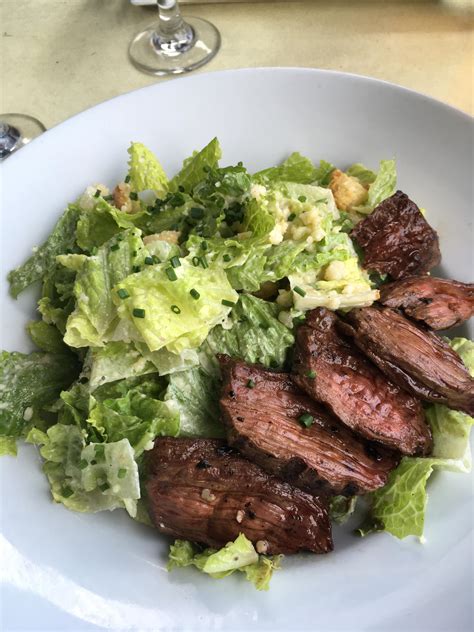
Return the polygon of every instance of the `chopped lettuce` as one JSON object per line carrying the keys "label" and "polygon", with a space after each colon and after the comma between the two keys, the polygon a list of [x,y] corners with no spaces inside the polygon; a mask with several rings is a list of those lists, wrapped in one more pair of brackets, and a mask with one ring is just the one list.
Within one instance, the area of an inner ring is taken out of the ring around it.
{"label": "chopped lettuce", "polygon": [[355,510],[358,496],[345,496],[339,495],[331,498],[330,505],[330,518],[338,524],[344,524],[348,520]]}
{"label": "chopped lettuce", "polygon": [[76,272],[57,263],[55,263],[43,278],[42,292],[42,296],[38,303],[38,309],[42,316],[44,321],[49,324],[54,324],[64,336],[67,319],[74,309],[75,303],[73,291]]}
{"label": "chopped lettuce", "polygon": [[42,320],[28,323],[27,330],[32,340],[37,347],[43,351],[51,353],[57,353],[61,354],[68,353],[68,348],[63,341],[63,337],[57,327]]}
{"label": "chopped lettuce", "polygon": [[346,171],[347,175],[357,178],[361,184],[366,185],[370,185],[376,180],[377,174],[360,163],[355,163],[349,167]]}
{"label": "chopped lettuce", "polygon": [[[369,186],[367,202],[362,206],[355,208],[357,212],[365,214],[370,213],[381,202],[395,193],[397,182],[396,161],[392,160],[381,160],[379,170],[374,180]],[[355,164],[352,169],[352,175],[361,179],[362,173],[359,168],[359,173],[354,173]],[[367,172],[364,177],[367,181]],[[361,165],[356,166],[361,167]]]}
{"label": "chopped lettuce", "polygon": [[6,455],[13,456],[17,456],[17,450],[16,437],[8,436],[0,436],[0,456],[4,456]]}
{"label": "chopped lettuce", "polygon": [[94,397],[91,397],[91,408],[87,422],[93,426],[108,443],[127,439],[132,447],[136,457],[140,457],[144,450],[150,449],[156,436],[177,436],[180,427],[179,416],[169,403],[148,396],[139,386],[130,389],[123,397],[109,398],[97,401]]}
{"label": "chopped lettuce", "polygon": [[143,211],[135,213],[127,213],[116,208],[101,197],[97,198],[93,197],[91,203],[91,208],[83,211],[77,224],[77,244],[85,251],[91,253],[97,248],[106,243],[123,230],[141,227],[145,220],[145,214]]}
{"label": "chopped lettuce", "polygon": [[64,340],[70,347],[84,347],[88,346],[101,347],[107,342],[113,339],[114,331],[118,323],[117,311],[113,298],[113,289],[115,285],[131,274],[135,266],[143,264],[147,252],[140,237],[140,231],[135,229],[123,232],[119,240],[116,236],[98,249],[97,254],[84,258],[81,268],[78,272],[74,286],[74,293],[76,300],[76,306],[74,311],[68,318]]}
{"label": "chopped lettuce", "polygon": [[294,152],[283,162],[279,166],[268,168],[257,173],[253,177],[254,181],[266,183],[284,181],[308,184],[313,182],[317,179],[315,173],[316,170],[311,160],[303,156],[297,152]]}
{"label": "chopped lettuce", "polygon": [[257,590],[268,590],[270,580],[274,570],[279,569],[282,556],[266,556],[258,554],[250,541],[241,532],[234,542],[230,542],[224,547],[219,550],[211,549],[200,550],[197,546],[188,541],[176,540],[170,547],[168,570],[181,567],[192,566],[216,579],[224,578],[237,570],[245,573],[247,580],[253,583]]}
{"label": "chopped lettuce", "polygon": [[168,180],[163,168],[152,151],[139,142],[133,142],[128,150],[129,156],[129,171],[130,185],[132,190],[140,192],[148,190],[152,190],[158,193],[166,192],[168,185]]}
{"label": "chopped lettuce", "polygon": [[[400,539],[410,535],[422,537],[423,533],[426,507],[428,498],[426,490],[426,484],[434,468],[458,472],[471,472],[471,457],[469,439],[470,429],[474,423],[474,419],[462,413],[450,410],[444,406],[436,404],[430,406],[427,411],[427,417],[432,429],[433,437],[433,455],[428,458],[418,458],[404,457],[398,467],[392,472],[386,485],[370,495],[372,505],[370,514],[358,531],[362,536],[374,530],[385,530]],[[474,343],[468,340],[457,338],[451,342],[452,347],[462,352],[462,358],[472,374],[474,370],[473,354]]]}
{"label": "chopped lettuce", "polygon": [[202,367],[198,367],[169,375],[169,384],[165,398],[169,404],[171,410],[179,413],[180,425],[180,436],[224,438],[224,429],[220,419],[220,413],[217,394],[220,388],[218,376],[212,371],[207,371]]}
{"label": "chopped lettuce", "polygon": [[192,191],[194,187],[206,177],[206,171],[212,168],[216,168],[222,153],[219,142],[215,137],[201,150],[189,158],[184,161],[181,171],[170,181],[169,185],[170,191],[177,191],[181,186],[188,194]]}
{"label": "chopped lettuce", "polygon": [[230,322],[224,327],[219,325],[212,330],[207,338],[206,343],[214,354],[220,353],[252,363],[259,363],[272,368],[282,368],[285,362],[287,352],[294,342],[293,334],[278,320],[279,307],[274,303],[270,303],[250,295],[241,295],[239,301],[230,314]]}
{"label": "chopped lettuce", "polygon": [[5,351],[0,353],[0,436],[21,438],[44,407],[54,402],[62,389],[68,387],[77,376],[79,368],[76,357],[72,353],[62,354],[53,354],[37,352],[28,355],[15,352],[10,353]]}
{"label": "chopped lettuce", "polygon": [[[379,297],[379,291],[372,287],[369,276],[360,266],[357,256],[353,255],[344,260],[335,259],[326,266],[322,278],[312,272],[288,275],[293,293],[294,304],[297,310],[305,311],[321,307],[326,307],[333,310],[369,306]],[[346,235],[349,250],[350,240]]]}
{"label": "chopped lettuce", "polygon": [[136,503],[140,496],[138,469],[130,443],[125,439],[112,443],[102,444],[90,443],[86,445],[83,434],[77,426],[56,424],[45,433],[35,428],[30,431],[26,441],[42,446],[39,451],[45,460],[43,469],[50,483],[52,496],[56,502],[64,504],[67,508],[81,512],[94,512],[125,507],[132,518],[136,513]]}
{"label": "chopped lettuce", "polygon": [[26,262],[9,273],[8,279],[12,296],[16,298],[25,288],[44,277],[55,263],[55,256],[66,252],[74,247],[76,240],[76,226],[80,211],[76,205],[71,204],[57,222],[47,240],[39,247],[34,249],[33,253]]}
{"label": "chopped lettuce", "polygon": [[148,347],[143,343],[130,343],[118,341],[106,343],[102,348],[90,348],[84,364],[89,380],[89,386],[92,391],[100,385],[118,380],[153,373],[165,375],[190,368],[199,364],[197,351],[190,349],[185,349],[179,354],[171,353],[164,348],[154,352],[149,351]]}
{"label": "chopped lettuce", "polygon": [[[203,267],[204,258],[199,261],[195,258],[188,257],[179,260],[179,265],[173,267],[168,263],[147,267],[142,272],[131,275],[119,283],[114,294],[114,301],[120,317],[131,325],[135,333],[136,339],[144,341],[152,352],[165,347],[171,352],[179,353],[186,349],[196,348],[203,342],[211,328],[223,320],[230,310],[230,306],[237,301],[238,296],[229,283],[224,271],[217,266]],[[128,297],[123,301],[119,296],[120,291],[128,293]]]}

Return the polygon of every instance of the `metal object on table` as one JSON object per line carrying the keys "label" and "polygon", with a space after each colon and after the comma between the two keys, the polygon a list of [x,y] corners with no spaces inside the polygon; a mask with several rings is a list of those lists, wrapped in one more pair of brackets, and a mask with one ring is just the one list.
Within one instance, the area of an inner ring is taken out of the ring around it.
{"label": "metal object on table", "polygon": [[46,129],[42,123],[33,117],[22,114],[6,113],[0,115],[0,160],[3,160],[45,131]]}

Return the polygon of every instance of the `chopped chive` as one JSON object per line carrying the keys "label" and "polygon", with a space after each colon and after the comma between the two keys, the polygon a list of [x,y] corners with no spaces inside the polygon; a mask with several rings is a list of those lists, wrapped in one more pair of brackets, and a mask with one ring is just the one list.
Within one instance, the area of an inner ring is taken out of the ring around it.
{"label": "chopped chive", "polygon": [[299,422],[304,426],[308,428],[312,425],[314,421],[314,417],[308,413],[303,413],[298,419]]}
{"label": "chopped chive", "polygon": [[105,449],[103,445],[101,444],[97,444],[95,447],[95,456],[98,457],[103,457],[105,454]]}
{"label": "chopped chive", "polygon": [[94,192],[94,197],[96,198],[100,197],[101,193],[100,189],[97,189],[95,193]]}
{"label": "chopped chive", "polygon": [[171,312],[172,310],[175,314],[179,314],[181,313],[181,309],[176,305],[172,305],[171,308]]}
{"label": "chopped chive", "polygon": [[205,173],[209,173],[211,170],[211,168],[207,165],[206,164],[203,168],[203,170]]}
{"label": "chopped chive", "polygon": [[130,179],[130,175],[127,175],[124,180],[125,183],[129,183],[131,178]]}
{"label": "chopped chive", "polygon": [[138,265],[136,265],[132,267],[132,272],[136,273],[141,271],[141,267]]}
{"label": "chopped chive", "polygon": [[224,254],[223,256],[223,260],[227,262],[231,261],[232,257],[228,254]]}
{"label": "chopped chive", "polygon": [[180,192],[185,192],[185,187],[181,185],[180,186],[179,184],[178,189]]}
{"label": "chopped chive", "polygon": [[296,214],[295,213],[291,213],[288,217],[288,221],[292,221],[296,218]]}
{"label": "chopped chive", "polygon": [[73,491],[70,487],[63,487],[62,490],[62,496],[65,498],[67,498],[73,495],[74,492]]}
{"label": "chopped chive", "polygon": [[200,295],[198,291],[193,288],[194,289],[191,289],[189,293],[194,300],[198,300],[200,297]]}
{"label": "chopped chive", "polygon": [[119,479],[123,479],[126,475],[127,473],[127,469],[125,468],[120,468],[117,475]]}
{"label": "chopped chive", "polygon": [[99,487],[100,491],[104,492],[108,490],[110,487],[110,485],[106,482],[102,483],[104,484],[99,485]]}
{"label": "chopped chive", "polygon": [[310,370],[304,375],[308,378],[312,379],[316,378],[316,371],[312,370]]}
{"label": "chopped chive", "polygon": [[195,255],[192,259],[192,262],[193,266],[198,267],[200,264],[200,257],[196,256]]}
{"label": "chopped chive", "polygon": [[171,266],[174,268],[180,267],[181,265],[180,259],[179,256],[172,256],[170,260]]}
{"label": "chopped chive", "polygon": [[119,297],[119,298],[124,299],[128,298],[130,295],[128,291],[124,288],[120,288],[117,293]]}
{"label": "chopped chive", "polygon": [[79,463],[79,467],[80,469],[84,469],[88,467],[89,464],[87,460],[83,459],[81,459]]}
{"label": "chopped chive", "polygon": [[249,379],[246,384],[247,387],[251,389],[253,389],[255,386],[255,382],[251,379]]}
{"label": "chopped chive", "polygon": [[131,191],[133,192],[130,192],[130,199],[134,201],[137,201],[138,199],[138,194],[139,193]]}
{"label": "chopped chive", "polygon": [[233,302],[226,299],[224,299],[221,301],[222,305],[230,307],[233,307],[237,304]]}
{"label": "chopped chive", "polygon": [[202,219],[204,216],[204,211],[202,208],[196,207],[192,207],[190,210],[190,216],[194,219]]}
{"label": "chopped chive", "polygon": [[305,290],[304,290],[298,286],[295,286],[293,289],[293,291],[303,297],[307,294],[306,293]]}
{"label": "chopped chive", "polygon": [[162,262],[161,261],[158,257],[157,255],[152,255],[152,257],[154,264],[158,264]]}
{"label": "chopped chive", "polygon": [[206,241],[202,241],[200,246],[202,250],[207,251],[208,249],[208,243]]}
{"label": "chopped chive", "polygon": [[240,160],[237,164],[238,167],[243,167],[243,162],[241,161]]}
{"label": "chopped chive", "polygon": [[104,198],[103,199],[107,201],[110,201],[114,199],[113,195],[106,195],[102,197]]}
{"label": "chopped chive", "polygon": [[136,250],[132,252],[132,256],[135,257],[137,256],[137,251]]}
{"label": "chopped chive", "polygon": [[298,200],[302,203],[306,202],[307,200],[306,196],[302,195],[298,197]]}
{"label": "chopped chive", "polygon": [[151,256],[147,256],[146,258],[145,256],[144,263],[147,265],[153,265],[154,263],[153,258]]}
{"label": "chopped chive", "polygon": [[134,308],[132,313],[134,317],[139,318],[145,318],[145,310],[141,308]]}
{"label": "chopped chive", "polygon": [[200,257],[200,265],[205,269],[209,268],[208,267],[208,264],[205,256],[201,256],[203,257]]}
{"label": "chopped chive", "polygon": [[119,244],[113,244],[110,249],[112,251],[117,251],[119,248]]}
{"label": "chopped chive", "polygon": [[177,280],[177,276],[172,266],[168,268],[166,268],[165,272],[167,276],[170,281],[175,281]]}

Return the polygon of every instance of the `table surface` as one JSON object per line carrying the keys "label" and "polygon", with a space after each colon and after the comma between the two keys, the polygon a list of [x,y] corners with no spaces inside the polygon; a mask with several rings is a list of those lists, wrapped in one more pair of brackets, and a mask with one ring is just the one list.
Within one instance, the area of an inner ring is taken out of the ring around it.
{"label": "table surface", "polygon": [[[290,66],[334,69],[377,77],[423,92],[473,114],[473,0],[314,0],[308,2],[183,5],[183,15],[197,15],[213,22],[222,34],[222,49],[215,58],[199,72],[251,66]],[[132,36],[155,19],[155,9],[135,6],[123,0],[0,0],[1,19],[0,58],[2,62],[2,85],[0,111],[29,113],[50,127],[87,108],[114,96],[167,78],[156,78],[138,72],[128,60],[127,49]]]}

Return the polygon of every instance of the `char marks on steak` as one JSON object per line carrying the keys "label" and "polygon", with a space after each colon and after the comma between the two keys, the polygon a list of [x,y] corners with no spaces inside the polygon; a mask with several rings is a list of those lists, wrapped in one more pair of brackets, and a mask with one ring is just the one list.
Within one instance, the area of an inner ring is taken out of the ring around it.
{"label": "char marks on steak", "polygon": [[306,550],[318,553],[328,553],[333,547],[326,500],[306,493],[268,474],[257,465],[248,461],[220,440],[163,437],[156,439],[154,448],[146,454],[148,476],[146,483],[147,500],[150,517],[157,528],[165,533],[220,548],[243,532],[252,542],[266,541],[268,554],[291,553]]}
{"label": "char marks on steak", "polygon": [[381,274],[387,273],[394,279],[400,279],[409,275],[422,274],[427,272],[440,262],[441,256],[437,234],[426,221],[416,204],[404,193],[398,190],[395,194],[380,203],[373,212],[355,226],[351,233],[351,237],[364,252],[364,268],[375,271]]}
{"label": "char marks on steak", "polygon": [[[220,405],[229,443],[251,460],[257,463],[267,471],[311,493],[329,492],[348,495],[372,491],[385,485],[390,471],[397,465],[398,459],[392,452],[365,440],[357,436],[295,386],[288,374],[268,371],[262,367],[220,356],[223,383]],[[306,428],[298,419],[303,415],[311,415],[313,424]]]}
{"label": "char marks on steak", "polygon": [[[423,410],[419,401],[389,380],[348,340],[341,336],[337,329],[339,320],[336,314],[324,308],[317,308],[307,314],[306,323],[298,328],[292,380],[314,399],[323,403],[351,429],[369,439],[382,443],[407,455],[428,454],[432,446],[430,429],[426,423]],[[316,374],[314,380],[308,376],[312,370]]]}
{"label": "char marks on steak", "polygon": [[426,401],[444,404],[450,408],[474,415],[474,383],[458,354],[454,352],[448,344],[434,333],[421,328],[397,312],[387,307],[369,307],[351,310],[344,318],[345,322],[340,325],[343,332],[352,336],[356,343],[389,378],[408,391]]}
{"label": "char marks on steak", "polygon": [[405,314],[411,318],[424,323],[433,330],[441,330],[459,325],[474,315],[474,284],[470,284],[428,276],[413,276],[384,285],[380,289],[380,302],[388,307],[402,309]]}

